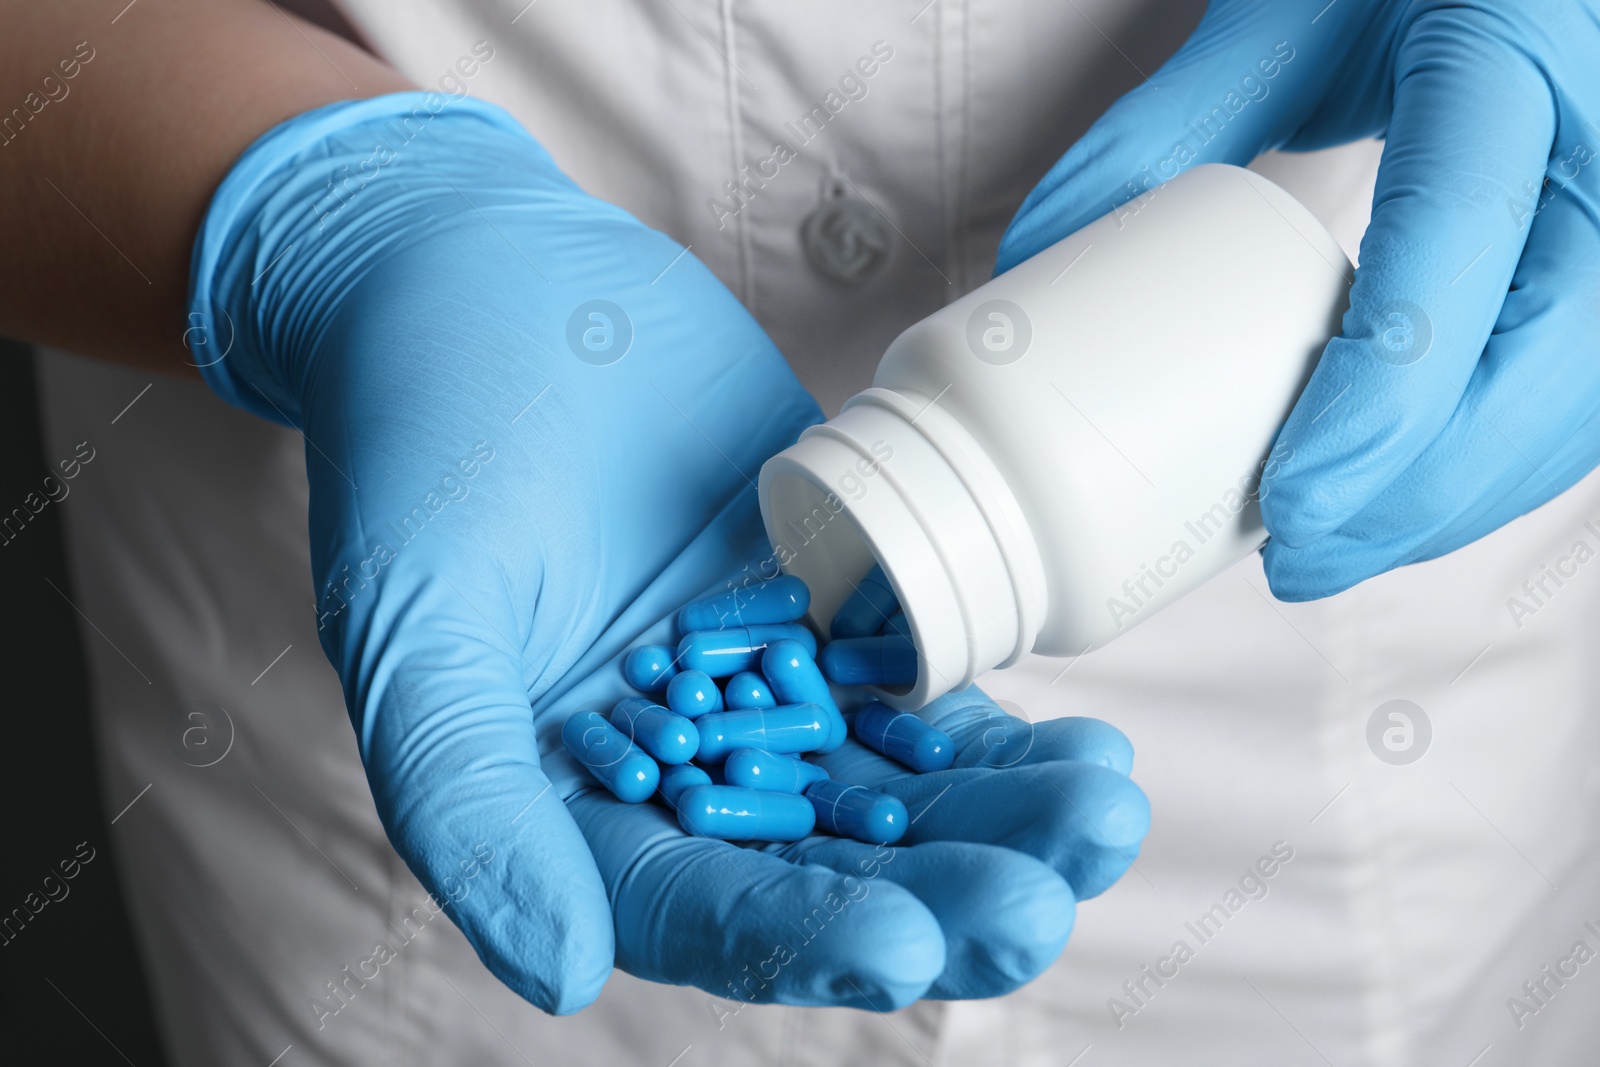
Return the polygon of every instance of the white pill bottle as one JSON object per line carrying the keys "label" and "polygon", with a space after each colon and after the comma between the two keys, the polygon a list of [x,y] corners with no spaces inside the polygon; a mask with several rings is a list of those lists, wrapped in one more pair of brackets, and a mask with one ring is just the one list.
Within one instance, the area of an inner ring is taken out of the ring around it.
{"label": "white pill bottle", "polygon": [[1258,496],[1291,457],[1272,454],[1276,435],[1346,307],[1351,265],[1335,240],[1304,206],[1266,179],[1238,167],[1203,164],[1120,208],[905,330],[888,348],[869,387],[764,465],[758,483],[763,517],[779,566],[809,583],[812,621],[826,635],[832,615],[875,561],[883,566],[909,620],[920,658],[917,681],[875,694],[896,707],[915,708],[1029,652],[1072,657],[1100,647],[1263,544]]}

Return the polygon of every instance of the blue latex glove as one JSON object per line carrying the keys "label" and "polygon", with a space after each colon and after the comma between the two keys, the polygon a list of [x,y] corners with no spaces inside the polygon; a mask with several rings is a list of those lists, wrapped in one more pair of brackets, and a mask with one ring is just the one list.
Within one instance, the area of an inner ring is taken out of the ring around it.
{"label": "blue latex glove", "polygon": [[918,716],[951,736],[958,753],[951,769],[918,775],[852,740],[837,752],[816,759],[836,780],[866,786],[901,798],[912,818],[906,835],[893,850],[820,835],[778,849],[782,854],[806,863],[823,863],[841,870],[880,870],[886,880],[909,888],[941,920],[950,964],[926,995],[935,999],[995,997],[1027,983],[1058,957],[1073,927],[1075,901],[1099,896],[1135,861],[1150,821],[1149,803],[1130,780],[1133,748],[1117,729],[1092,718],[1061,718],[1034,724],[1006,713],[975,686],[934,700]]}
{"label": "blue latex glove", "polygon": [[[1099,890],[1133,854],[1148,816],[1143,795],[1126,779],[1127,742],[1106,726],[1051,726],[1027,767],[961,786],[966,812],[941,802],[917,830],[945,827],[951,841],[903,848],[870,879],[849,844],[766,851],[685,836],[662,805],[623,805],[599,789],[560,746],[565,716],[624,696],[618,661],[630,642],[665,637],[678,606],[759,564],[766,549],[752,483],[761,462],[821,416],[771,343],[723,285],[673,241],[578,190],[510,117],[493,106],[417,93],[323,107],[270,131],[241,158],[215,197],[195,250],[190,338],[210,385],[228,401],[304,432],[310,489],[310,535],[321,644],[340,676],[378,812],[397,851],[448,910],[493,973],[540,1008],[567,1013],[593,1000],[612,968],[740,999],[893,1008],[931,991],[1000,992],[1053,958],[1071,922],[1071,897]],[[772,957],[822,907],[830,933],[779,964]]]}
{"label": "blue latex glove", "polygon": [[1192,38],[1142,86],[1122,98],[1068,151],[1026,201],[1002,243],[998,269],[1007,268],[1155,184],[1198,162],[1247,163],[1266,149],[1310,150],[1372,135],[1387,139],[1342,335],[1331,341],[1273,451],[1287,459],[1262,492],[1267,574],[1276,595],[1292,601],[1327,596],[1396,566],[1441,555],[1485,535],[1568,488],[1600,462],[1600,364],[1593,357],[1600,285],[1600,126],[1600,5],[1592,0],[1414,0],[1215,0]]}

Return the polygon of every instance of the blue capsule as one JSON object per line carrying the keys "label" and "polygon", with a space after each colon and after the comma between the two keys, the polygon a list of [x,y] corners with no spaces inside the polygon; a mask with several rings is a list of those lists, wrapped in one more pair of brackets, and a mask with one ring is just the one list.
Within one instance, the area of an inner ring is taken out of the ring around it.
{"label": "blue capsule", "polygon": [[754,840],[781,842],[795,841],[807,836],[815,826],[817,815],[813,804],[800,795],[762,791],[726,785],[701,785],[690,788],[682,794],[678,807],[679,821],[684,830],[693,835],[739,841]]}
{"label": "blue capsule", "polygon": [[778,641],[768,646],[762,657],[762,671],[771,685],[774,695],[785,704],[807,703],[819,706],[827,716],[829,735],[819,752],[828,753],[837,750],[847,740],[848,728],[838,707],[831,695],[826,679],[805,647],[793,641]]}
{"label": "blue capsule", "polygon": [[623,665],[623,676],[629,685],[644,692],[652,692],[662,689],[679,670],[673,650],[665,646],[646,645],[634,648],[625,657]]}
{"label": "blue capsule", "polygon": [[632,743],[597,712],[589,711],[571,715],[563,725],[562,740],[568,751],[620,800],[630,803],[640,803],[654,793],[660,781],[660,769],[642,748]]}
{"label": "blue capsule", "polygon": [[731,710],[775,707],[778,702],[774,696],[767,681],[760,673],[753,671],[745,671],[737,674],[728,680],[725,687],[726,706]]}
{"label": "blue capsule", "polygon": [[899,762],[920,773],[927,773],[949,769],[955,757],[955,744],[947,734],[910,713],[898,711],[880,702],[872,702],[858,711],[854,723],[855,735],[867,747]]}
{"label": "blue capsule", "polygon": [[913,637],[906,615],[902,612],[893,615],[886,621],[882,630],[882,634],[899,634],[908,638]]}
{"label": "blue capsule", "polygon": [[875,844],[890,845],[898,841],[908,829],[909,819],[907,809],[897,798],[859,786],[824,780],[807,787],[804,794],[816,810],[816,826],[829,833]]}
{"label": "blue capsule", "polygon": [[832,641],[823,648],[818,658],[818,662],[828,680],[840,685],[909,685],[916,681],[918,670],[917,652],[911,639],[897,634]]}
{"label": "blue capsule", "polygon": [[682,793],[695,786],[712,784],[712,780],[706,771],[692,764],[687,763],[669,766],[661,770],[659,792],[663,799],[674,809],[678,808]]}
{"label": "blue capsule", "polygon": [[784,575],[758,585],[748,586],[694,600],[679,611],[677,622],[681,634],[696,631],[790,622],[803,618],[810,605],[810,590],[800,578]]}
{"label": "blue capsule", "polygon": [[888,618],[900,611],[898,600],[881,566],[875,564],[857,584],[855,590],[844,602],[834,616],[830,626],[830,635],[833,639],[866,637],[878,634]]}
{"label": "blue capsule", "polygon": [[703,714],[723,710],[723,696],[710,676],[699,670],[685,670],[672,677],[666,688],[667,705],[670,710],[688,719],[694,719]]}
{"label": "blue capsule", "polygon": [[812,783],[830,778],[827,771],[817,765],[801,759],[751,748],[740,748],[729,755],[724,766],[724,775],[728,784],[748,788],[801,794]]}
{"label": "blue capsule", "polygon": [[699,736],[691,721],[664,708],[647,698],[629,697],[617,703],[610,716],[611,724],[627,738],[635,742],[659,762],[669,764],[684,764],[694,757],[698,748]]}
{"label": "blue capsule", "polygon": [[692,632],[684,635],[678,647],[678,661],[683,667],[703,671],[713,677],[726,677],[756,668],[767,645],[778,640],[794,640],[808,646],[814,655],[816,648],[815,639],[804,625],[789,623]]}
{"label": "blue capsule", "polygon": [[797,704],[767,709],[752,709],[707,714],[695,722],[699,737],[699,757],[703,762],[714,763],[722,761],[735,749],[746,747],[787,754],[818,750],[830,738],[831,726],[823,710],[815,704]]}

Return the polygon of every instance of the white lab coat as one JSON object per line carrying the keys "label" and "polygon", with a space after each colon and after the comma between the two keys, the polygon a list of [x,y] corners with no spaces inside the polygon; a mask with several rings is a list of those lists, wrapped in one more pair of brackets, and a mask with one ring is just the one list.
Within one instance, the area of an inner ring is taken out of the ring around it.
{"label": "white lab coat", "polygon": [[[1155,823],[1137,866],[1101,899],[1085,904],[1063,959],[1023,991],[991,1002],[916,1005],[889,1017],[849,1010],[746,1007],[616,974],[598,1003],[573,1018],[549,1019],[497,984],[446,919],[402,926],[425,894],[387,844],[372,806],[335,679],[315,640],[305,529],[306,486],[300,437],[226,407],[204,388],[54,353],[40,359],[50,459],[87,440],[96,450],[63,507],[76,600],[84,615],[107,796],[113,844],[176,1064],[552,1064],[1230,1064],[1575,1064],[1596,1062],[1600,966],[1577,961],[1575,942],[1600,952],[1595,619],[1600,610],[1600,564],[1578,569],[1517,618],[1507,604],[1581,540],[1600,548],[1600,484],[1593,477],[1554,503],[1448,558],[1383,576],[1326,602],[1291,606],[1270,600],[1258,561],[1250,559],[1103,650],[1072,663],[1031,658],[983,684],[1032,719],[1078,713],[1104,717],[1131,736]],[[868,381],[878,355],[898,330],[987,278],[1001,231],[1034,181],[1104,106],[1182,39],[1198,12],[1173,0],[1079,0],[1069,5],[826,1],[784,8],[708,1],[349,0],[342,6],[377,51],[422,85],[466,90],[512,109],[580,184],[689,244],[758,317],[829,412]],[[826,279],[803,254],[798,229],[829,184],[882,210],[895,232],[882,270],[856,285]],[[1316,211],[1354,256],[1378,153],[1374,145],[1258,163]],[[737,212],[713,206],[746,162],[756,166],[881,41],[893,51],[829,119]],[[1389,699],[1412,700],[1431,720],[1432,745],[1420,762],[1390,766],[1368,748],[1368,716]],[[369,964],[381,941],[395,958]]]}

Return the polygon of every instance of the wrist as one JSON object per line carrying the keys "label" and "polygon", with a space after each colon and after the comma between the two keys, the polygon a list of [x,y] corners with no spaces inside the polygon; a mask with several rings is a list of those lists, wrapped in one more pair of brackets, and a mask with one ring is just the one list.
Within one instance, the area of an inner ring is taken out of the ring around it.
{"label": "wrist", "polygon": [[504,109],[472,98],[414,91],[325,105],[292,118],[263,134],[238,158],[214,194],[195,241],[190,268],[187,340],[205,382],[227,402],[270,420],[299,427],[321,336],[348,296],[375,265],[403,252],[409,245],[476,214],[483,177],[513,168],[521,187],[483,190],[482,198],[582,195],[532,136]]}

